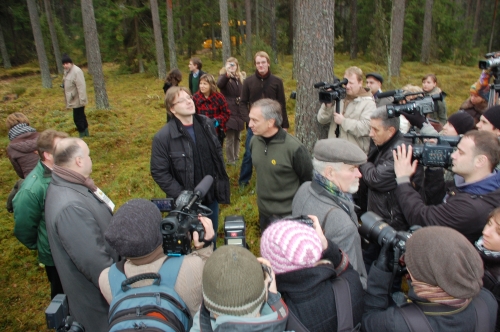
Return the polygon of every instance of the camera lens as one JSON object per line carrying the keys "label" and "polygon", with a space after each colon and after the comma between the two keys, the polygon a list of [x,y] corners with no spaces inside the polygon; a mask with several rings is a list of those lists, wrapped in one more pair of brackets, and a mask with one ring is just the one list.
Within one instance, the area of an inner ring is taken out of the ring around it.
{"label": "camera lens", "polygon": [[370,241],[375,242],[382,246],[383,244],[388,242],[392,242],[396,235],[396,231],[386,223],[381,220],[383,219],[376,214],[372,212],[367,212],[361,216],[362,224],[358,230],[361,236]]}

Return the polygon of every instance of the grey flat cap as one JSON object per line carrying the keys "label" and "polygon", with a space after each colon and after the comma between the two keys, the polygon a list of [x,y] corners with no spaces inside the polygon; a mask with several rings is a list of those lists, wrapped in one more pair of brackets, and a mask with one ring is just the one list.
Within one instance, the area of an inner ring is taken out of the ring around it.
{"label": "grey flat cap", "polygon": [[374,72],[366,74],[366,78],[371,77],[375,78],[377,80],[381,83],[385,82],[384,81],[383,77],[378,73],[372,73]]}
{"label": "grey flat cap", "polygon": [[367,155],[363,151],[363,150],[356,145],[343,139],[333,138],[328,139],[323,139],[316,142],[314,149],[314,157],[318,160],[328,162],[342,162],[351,165],[360,165],[366,163],[367,159]]}

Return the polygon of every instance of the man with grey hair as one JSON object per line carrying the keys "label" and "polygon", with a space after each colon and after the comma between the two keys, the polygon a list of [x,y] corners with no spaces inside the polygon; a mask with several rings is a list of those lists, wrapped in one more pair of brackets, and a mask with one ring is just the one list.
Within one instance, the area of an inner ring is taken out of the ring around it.
{"label": "man with grey hair", "polygon": [[83,140],[76,138],[66,138],[59,141],[54,152],[54,165],[52,173],[52,180],[47,190],[45,206],[46,227],[53,258],[68,300],[71,316],[88,331],[108,331],[108,317],[109,306],[99,290],[99,276],[102,271],[118,260],[118,255],[105,240],[104,234],[109,224],[114,206],[113,202],[96,186],[90,176],[92,169],[92,163],[88,146]]}
{"label": "man with grey hair", "polygon": [[303,215],[317,215],[326,238],[337,244],[341,250],[347,254],[354,269],[359,273],[362,285],[366,290],[367,275],[362,256],[361,239],[357,229],[359,225],[354,203],[350,195],[358,191],[361,176],[358,167],[366,162],[367,158],[365,153],[356,145],[343,139],[331,138],[317,141],[314,148],[314,156],[312,163],[314,169],[312,181],[303,183],[293,199],[292,210],[294,216]]}
{"label": "man with grey hair", "polygon": [[250,143],[250,148],[252,159],[257,175],[257,183],[256,187],[260,226],[262,233],[270,221],[270,216],[283,217],[291,214],[293,197],[302,183],[312,180],[312,164],[310,154],[301,142],[281,128],[282,120],[282,112],[280,104],[274,100],[265,98],[253,103],[249,116],[250,120],[249,127],[254,135]]}

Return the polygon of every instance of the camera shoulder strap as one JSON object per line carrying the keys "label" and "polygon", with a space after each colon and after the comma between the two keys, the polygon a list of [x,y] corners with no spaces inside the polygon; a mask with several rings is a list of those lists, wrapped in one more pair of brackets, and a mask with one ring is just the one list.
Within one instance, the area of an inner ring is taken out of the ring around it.
{"label": "camera shoulder strap", "polygon": [[408,303],[398,308],[406,323],[408,327],[411,332],[434,332],[427,318],[423,312],[416,304],[412,303]]}
{"label": "camera shoulder strap", "polygon": [[342,332],[349,332],[353,331],[353,322],[352,309],[350,288],[348,283],[345,279],[341,277],[336,277],[332,282],[332,286],[335,298],[336,309],[337,317],[337,331]]}

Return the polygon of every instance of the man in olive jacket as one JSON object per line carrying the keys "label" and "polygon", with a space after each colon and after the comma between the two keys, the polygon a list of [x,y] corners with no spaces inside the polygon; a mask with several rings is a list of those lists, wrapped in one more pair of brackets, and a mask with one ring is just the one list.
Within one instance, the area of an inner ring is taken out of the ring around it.
{"label": "man in olive jacket", "polygon": [[83,140],[76,138],[65,138],[58,143],[55,150],[54,159],[55,163],[52,175],[52,180],[47,191],[45,208],[46,224],[48,236],[53,258],[65,292],[67,296],[71,316],[78,322],[83,325],[86,331],[108,331],[108,316],[109,306],[100,291],[98,281],[101,272],[119,259],[118,255],[107,242],[104,235],[109,225],[114,207],[113,203],[94,183],[90,176],[92,169],[92,161],[89,155],[90,151],[87,145]]}
{"label": "man in olive jacket", "polygon": [[51,180],[52,169],[54,165],[53,150],[57,143],[63,138],[69,137],[66,133],[49,129],[41,133],[37,141],[38,154],[40,159],[34,169],[29,173],[15,197],[13,201],[15,226],[14,231],[16,238],[28,248],[32,250],[38,250],[38,261],[45,266],[46,273],[51,286],[51,299],[58,294],[63,294],[62,285],[52,257],[48,239],[45,221],[45,199],[48,186]]}
{"label": "man in olive jacket", "polygon": [[74,65],[71,59],[68,55],[64,54],[62,58],[62,62],[64,69],[63,85],[66,103],[66,108],[73,108],[73,119],[79,133],[79,137],[89,136],[88,125],[87,119],[85,113],[85,106],[87,102],[86,85],[84,75],[82,71],[78,66]]}

